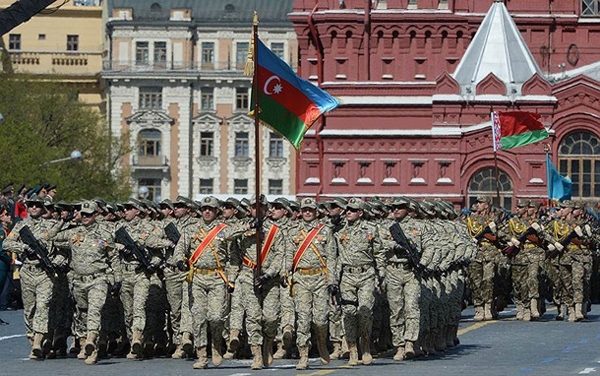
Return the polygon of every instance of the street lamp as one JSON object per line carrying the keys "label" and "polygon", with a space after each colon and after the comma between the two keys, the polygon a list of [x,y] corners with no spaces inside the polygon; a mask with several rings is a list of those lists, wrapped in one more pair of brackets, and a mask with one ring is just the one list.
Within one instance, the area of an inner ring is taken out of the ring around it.
{"label": "street lamp", "polygon": [[73,150],[75,151],[72,151],[69,157],[53,160],[46,162],[39,166],[46,166],[46,165],[58,163],[72,160],[74,161],[81,160],[83,157],[82,153],[78,150]]}

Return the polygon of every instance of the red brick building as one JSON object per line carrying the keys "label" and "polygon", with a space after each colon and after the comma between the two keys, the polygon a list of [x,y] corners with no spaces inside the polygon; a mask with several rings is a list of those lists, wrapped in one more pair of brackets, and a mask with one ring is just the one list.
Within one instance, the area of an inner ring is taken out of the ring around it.
{"label": "red brick building", "polygon": [[491,111],[525,110],[539,113],[551,136],[546,142],[497,153],[502,204],[508,207],[518,198],[543,198],[547,196],[545,154],[546,146],[559,170],[573,180],[573,197],[587,199],[600,198],[600,62],[600,12],[598,0],[378,0],[296,0],[290,17],[297,33],[299,45],[299,74],[324,88],[342,101],[342,105],[309,131],[298,156],[297,195],[389,196],[401,194],[419,198],[432,196],[444,198],[461,205],[469,205],[479,193],[496,194],[496,183],[489,116]]}

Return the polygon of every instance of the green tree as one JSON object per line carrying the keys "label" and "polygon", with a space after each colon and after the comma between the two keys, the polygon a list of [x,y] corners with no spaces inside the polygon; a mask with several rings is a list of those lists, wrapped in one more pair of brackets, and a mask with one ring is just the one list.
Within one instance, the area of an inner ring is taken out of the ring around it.
{"label": "green tree", "polygon": [[[0,111],[6,120],[0,126],[0,184],[14,182],[17,186],[23,181],[31,187],[42,182],[57,184],[59,199],[72,200],[97,196],[110,200],[118,200],[127,198],[131,191],[127,169],[123,170],[120,165],[121,158],[128,152],[126,137],[116,138],[111,135],[107,124],[98,112],[80,103],[67,86],[57,83],[43,82],[34,78],[20,75],[0,74]],[[47,164],[51,161],[67,157],[75,150],[79,150],[84,155],[82,160]]]}

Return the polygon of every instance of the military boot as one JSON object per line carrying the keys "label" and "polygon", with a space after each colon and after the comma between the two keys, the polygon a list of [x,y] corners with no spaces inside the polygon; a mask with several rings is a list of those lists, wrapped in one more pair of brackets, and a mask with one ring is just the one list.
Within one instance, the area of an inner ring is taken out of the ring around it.
{"label": "military boot", "polygon": [[414,348],[415,353],[415,357],[420,357],[425,355],[428,354],[427,343],[426,339],[428,334],[428,332],[423,332],[425,333],[420,334]]}
{"label": "military boot", "polygon": [[223,360],[221,346],[222,342],[222,338],[221,335],[215,335],[212,340],[212,353],[211,353],[213,365],[218,367],[222,364]]}
{"label": "military boot", "polygon": [[193,355],[193,342],[192,338],[191,333],[185,331],[182,335],[182,342],[181,340],[182,349],[187,356],[190,357]]}
{"label": "military boot", "polygon": [[236,329],[232,329],[230,332],[229,338],[229,348],[232,353],[236,353],[235,352],[238,348],[240,343],[239,339],[240,331]]}
{"label": "military boot", "polygon": [[347,364],[349,366],[356,366],[359,364],[358,361],[358,352],[357,343],[355,342],[350,342],[348,341],[349,356],[349,360]]}
{"label": "military boot", "polygon": [[435,344],[436,332],[430,331],[426,337],[425,336],[425,340],[427,344],[427,354],[430,355],[436,355],[437,353],[435,348]]}
{"label": "military boot", "polygon": [[316,330],[317,344],[317,348],[319,353],[320,359],[322,364],[325,365],[330,363],[330,355],[327,348],[327,327],[318,327]]}
{"label": "military boot", "polygon": [[556,305],[557,311],[557,316],[555,317],[556,321],[563,321],[564,319],[564,311],[566,308],[566,306],[559,304]]}
{"label": "military boot", "polygon": [[193,364],[193,368],[196,369],[205,369],[208,367],[207,350],[206,346],[202,347],[197,349],[197,361]]}
{"label": "military boot", "polygon": [[454,334],[455,330],[454,329],[454,325],[449,325],[450,326],[447,326],[445,336],[446,347],[449,348],[455,347],[454,340]]}
{"label": "military boot", "polygon": [[583,311],[583,307],[582,303],[576,303],[575,306],[574,310],[575,316],[575,321],[577,321],[578,322],[583,320],[584,318]]}
{"label": "military boot", "polygon": [[80,350],[77,356],[78,359],[84,360],[87,358],[85,348],[85,344],[87,339],[86,337],[82,337],[79,339],[80,349]]}
{"label": "military boot", "polygon": [[93,365],[97,363],[98,361],[98,350],[94,350],[89,356],[88,355],[84,361],[84,363],[87,365]]}
{"label": "military boot", "polygon": [[533,320],[537,319],[541,316],[540,314],[538,304],[539,306],[539,302],[537,298],[532,298],[530,303],[531,317]]}
{"label": "military boot", "polygon": [[483,316],[485,321],[493,320],[494,318],[492,311],[492,304],[494,303],[485,303],[484,306]]}
{"label": "military boot", "polygon": [[262,349],[260,345],[252,345],[251,347],[251,351],[253,356],[253,360],[251,365],[251,369],[254,370],[260,370],[263,368],[263,364]]}
{"label": "military boot", "polygon": [[309,367],[308,362],[309,360],[308,355],[308,351],[309,353],[308,347],[304,346],[305,347],[301,347],[297,350],[299,350],[300,358],[298,364],[296,365],[296,369],[299,370],[305,370]]}
{"label": "military boot", "polygon": [[517,302],[516,305],[516,320],[523,320],[524,308],[522,303]]}
{"label": "military boot", "polygon": [[143,335],[141,331],[134,331],[132,335],[131,353],[135,354],[139,356],[143,355]]}
{"label": "military boot", "polygon": [[331,354],[330,355],[330,359],[335,360],[337,360],[341,358],[341,342],[333,342],[333,349]]}
{"label": "military boot", "polygon": [[276,359],[282,359],[286,357],[287,353],[286,349],[285,349],[283,341],[281,341],[277,343],[277,351],[273,354],[273,358]]}
{"label": "military boot", "polygon": [[568,318],[568,322],[576,322],[575,306],[568,306],[566,311],[565,314]]}
{"label": "military boot", "polygon": [[523,321],[531,321],[531,310],[529,308],[525,307],[524,308],[523,317]]}
{"label": "military boot", "polygon": [[344,359],[348,359],[349,357],[349,346],[345,336],[342,338],[341,351],[341,358]]}
{"label": "military boot", "polygon": [[76,354],[79,353],[80,349],[79,339],[74,336],[72,336],[72,340],[70,346],[68,350],[68,352],[72,354]]}
{"label": "military boot", "polygon": [[415,352],[414,345],[413,341],[407,341],[405,342],[404,351],[404,357],[407,359],[411,359],[415,357]]}
{"label": "military boot", "polygon": [[394,361],[400,361],[404,360],[405,356],[405,349],[403,346],[399,346],[397,349],[396,353],[393,358]]}
{"label": "military boot", "polygon": [[482,306],[475,306],[475,314],[473,320],[476,321],[483,321],[484,319],[484,311]]}
{"label": "military boot", "polygon": [[97,333],[91,332],[89,332],[87,337],[84,348],[86,357],[89,357],[92,353],[93,352],[97,350],[96,345],[97,337],[98,337]]}
{"label": "military boot", "polygon": [[436,332],[434,347],[436,351],[444,352],[446,349],[446,342],[445,337],[446,329],[445,327],[443,328],[439,328],[437,334]]}
{"label": "military boot", "polygon": [[263,358],[264,366],[267,367],[271,365],[273,361],[273,346],[274,338],[270,337],[264,337],[263,344]]}
{"label": "military boot", "polygon": [[287,349],[292,345],[293,334],[293,330],[292,326],[288,325],[286,325],[283,329],[282,341],[284,345],[284,348]]}
{"label": "military boot", "polygon": [[[35,358],[33,359],[44,359],[44,353],[42,348],[43,344],[44,336],[42,333],[35,333],[33,339],[33,344],[32,346],[31,353]],[[32,358],[31,355],[30,358]]]}
{"label": "military boot", "polygon": [[171,356],[172,359],[181,359],[185,356],[185,352],[184,352],[181,344],[179,344]]}
{"label": "military boot", "polygon": [[363,365],[371,365],[373,360],[373,358],[371,354],[371,342],[370,344],[369,336],[365,335],[364,335],[360,337],[362,338],[361,339],[362,361]]}

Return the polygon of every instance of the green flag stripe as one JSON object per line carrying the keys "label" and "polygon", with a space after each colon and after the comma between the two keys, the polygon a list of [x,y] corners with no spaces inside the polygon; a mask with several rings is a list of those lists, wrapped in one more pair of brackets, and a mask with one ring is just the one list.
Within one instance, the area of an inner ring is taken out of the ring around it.
{"label": "green flag stripe", "polygon": [[299,148],[299,146],[307,129],[303,121],[278,102],[265,95],[261,95],[259,99],[259,105],[260,109],[259,116],[260,120],[265,123],[278,132],[292,143],[295,148]]}
{"label": "green flag stripe", "polygon": [[538,142],[545,139],[549,137],[547,130],[538,130],[526,132],[519,134],[511,136],[501,138],[501,143],[503,151],[504,150],[519,147]]}

